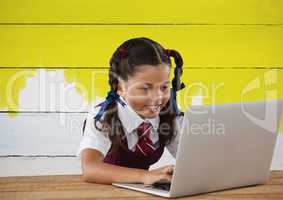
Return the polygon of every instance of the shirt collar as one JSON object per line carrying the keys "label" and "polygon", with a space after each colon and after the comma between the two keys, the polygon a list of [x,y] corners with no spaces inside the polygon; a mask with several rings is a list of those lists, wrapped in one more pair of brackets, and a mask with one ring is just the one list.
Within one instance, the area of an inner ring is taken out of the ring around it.
{"label": "shirt collar", "polygon": [[128,131],[126,132],[130,133],[135,129],[143,122],[148,122],[152,125],[154,130],[157,131],[159,124],[160,120],[159,115],[154,118],[146,118],[144,119],[137,114],[133,109],[126,101],[123,97],[120,96],[119,98],[124,102],[126,103],[126,106],[122,106],[120,103],[116,103],[118,104],[118,114],[120,120],[121,120],[123,127]]}

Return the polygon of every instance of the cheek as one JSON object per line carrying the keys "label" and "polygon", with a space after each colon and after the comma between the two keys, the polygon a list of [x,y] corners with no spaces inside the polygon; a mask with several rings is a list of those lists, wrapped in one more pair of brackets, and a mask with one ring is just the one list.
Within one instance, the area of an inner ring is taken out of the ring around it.
{"label": "cheek", "polygon": [[136,95],[136,97],[128,98],[127,102],[128,102],[133,109],[137,112],[142,112],[144,109],[145,105],[149,104],[148,103],[148,99],[144,96],[137,97]]}
{"label": "cheek", "polygon": [[170,99],[170,91],[165,94],[164,95],[162,101],[162,107],[166,107],[165,106],[168,102]]}
{"label": "cheek", "polygon": [[[128,101],[134,110],[135,109],[137,111],[142,111],[146,105],[147,105],[151,104],[151,100],[148,96],[144,95],[139,95],[141,96],[132,96],[132,98],[129,98]],[[168,102],[170,99],[170,92],[167,92],[163,94],[161,98],[161,108],[165,107],[165,106]]]}
{"label": "cheek", "polygon": [[142,109],[146,104],[147,100],[146,102],[146,98],[141,98],[143,97],[138,98],[134,97],[133,98],[129,98],[128,101],[128,102],[131,106],[133,109],[137,111],[142,110]]}
{"label": "cheek", "polygon": [[[132,90],[127,90],[126,95],[126,100],[135,111],[141,111],[144,109],[145,105],[149,105],[151,102],[152,101],[149,95],[148,94],[144,94],[142,91],[135,88],[130,89]],[[161,102],[162,106],[160,107],[165,107],[165,106],[168,102],[170,99],[170,90],[167,90],[166,92],[165,90],[161,97]]]}
{"label": "cheek", "polygon": [[127,91],[126,98],[127,101],[130,105],[135,111],[141,110],[143,106],[144,106],[147,101],[147,97],[139,92],[140,91],[134,90],[130,90],[132,91]]}

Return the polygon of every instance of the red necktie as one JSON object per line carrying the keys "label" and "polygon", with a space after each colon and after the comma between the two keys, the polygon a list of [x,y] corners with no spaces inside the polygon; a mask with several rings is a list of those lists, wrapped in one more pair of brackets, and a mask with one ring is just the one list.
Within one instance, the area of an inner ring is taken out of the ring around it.
{"label": "red necktie", "polygon": [[147,156],[151,155],[154,151],[155,149],[152,142],[150,138],[150,130],[152,126],[150,123],[143,122],[137,129],[137,133],[139,137],[138,143],[136,144],[136,148],[135,152],[136,152],[142,155]]}

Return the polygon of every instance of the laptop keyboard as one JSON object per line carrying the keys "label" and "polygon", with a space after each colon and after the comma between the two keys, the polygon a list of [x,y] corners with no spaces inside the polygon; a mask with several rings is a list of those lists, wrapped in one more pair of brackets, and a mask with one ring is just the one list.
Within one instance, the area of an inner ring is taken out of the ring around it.
{"label": "laptop keyboard", "polygon": [[169,191],[170,189],[171,183],[165,183],[155,182],[157,183],[153,183],[152,186],[153,188]]}

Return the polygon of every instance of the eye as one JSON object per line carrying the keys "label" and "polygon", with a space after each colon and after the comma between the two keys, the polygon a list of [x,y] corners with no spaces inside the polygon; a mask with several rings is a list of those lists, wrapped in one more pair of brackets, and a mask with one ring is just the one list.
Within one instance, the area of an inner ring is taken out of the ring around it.
{"label": "eye", "polygon": [[170,87],[168,85],[164,85],[160,88],[163,90],[166,90]]}
{"label": "eye", "polygon": [[149,87],[141,87],[140,89],[147,92],[149,89]]}

